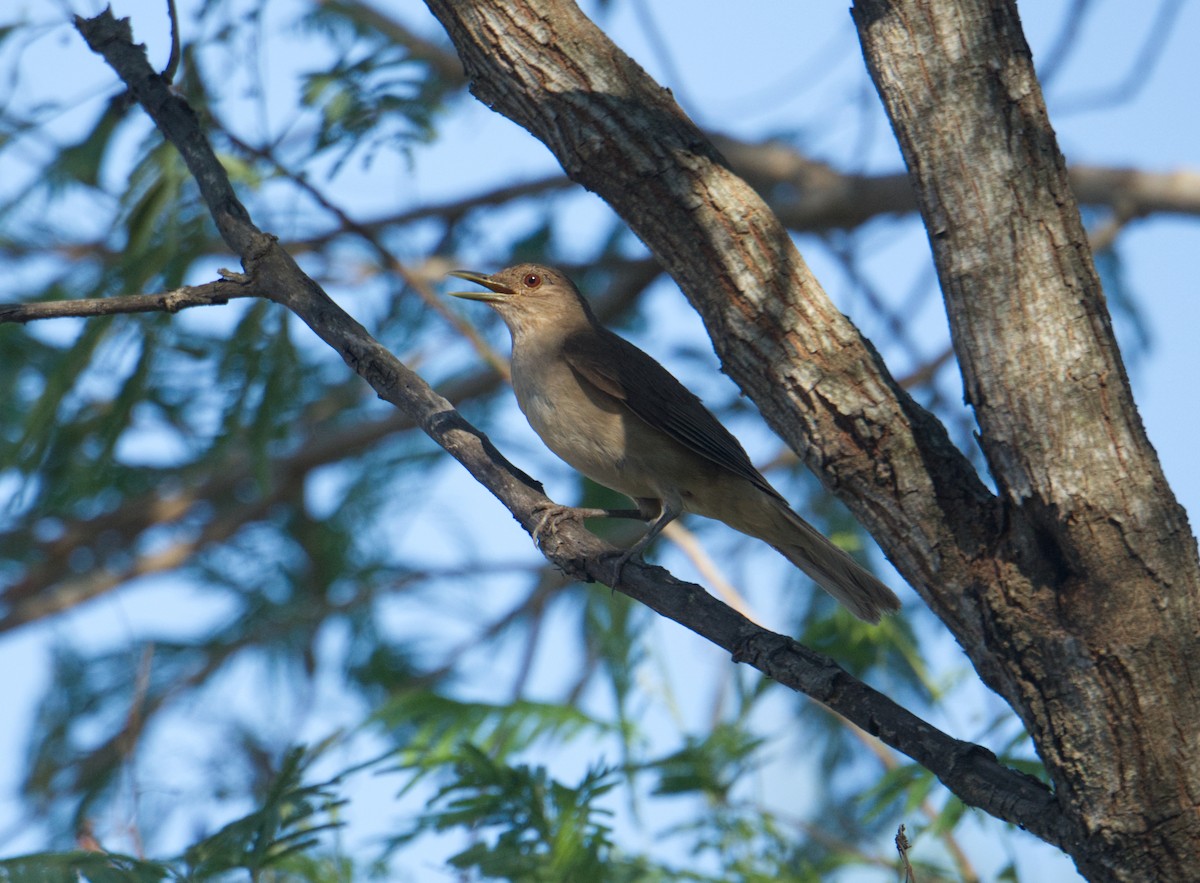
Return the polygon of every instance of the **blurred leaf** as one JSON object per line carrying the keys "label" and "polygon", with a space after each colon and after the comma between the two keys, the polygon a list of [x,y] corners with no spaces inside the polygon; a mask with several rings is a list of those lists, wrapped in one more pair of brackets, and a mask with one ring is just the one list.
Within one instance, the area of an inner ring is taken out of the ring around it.
{"label": "blurred leaf", "polygon": [[458,701],[432,692],[410,691],[390,698],[374,713],[373,718],[389,729],[391,738],[400,746],[394,755],[400,769],[415,773],[414,781],[431,772],[439,772],[459,758],[462,744],[471,743],[481,746],[500,760],[528,748],[541,739],[552,736],[559,740],[567,740],[587,730],[604,730],[603,725],[569,706],[539,703],[521,700],[505,705]]}
{"label": "blurred leaf", "polygon": [[330,820],[330,814],[345,802],[333,798],[330,781],[317,785],[304,785],[302,779],[314,757],[298,747],[287,754],[261,806],[253,812],[223,827],[220,831],[189,847],[184,856],[191,874],[202,879],[230,870],[243,868],[255,875],[263,869],[278,865],[295,853],[309,849],[318,842],[318,835],[341,824]]}
{"label": "blurred leaf", "polygon": [[903,763],[892,769],[885,771],[875,784],[866,790],[863,796],[864,818],[876,818],[896,807],[902,816],[917,812],[936,784],[936,780],[930,772],[916,763]]}
{"label": "blurred leaf", "polygon": [[155,883],[159,881],[180,879],[179,875],[167,864],[142,860],[118,854],[99,852],[72,852],[68,853],[45,853],[0,860],[0,880],[15,883],[78,883],[82,879],[92,883]]}
{"label": "blurred leaf", "polygon": [[732,789],[760,764],[761,759],[756,756],[766,740],[753,735],[740,726],[729,724],[719,724],[702,737],[689,737],[683,748],[649,765],[659,778],[654,794],[673,795],[696,792],[716,801],[727,801]]}
{"label": "blurred leaf", "polygon": [[46,170],[47,182],[60,185],[79,183],[91,187],[98,187],[100,183],[100,170],[117,129],[127,116],[130,105],[124,95],[111,99],[89,133],[76,143],[62,148]]}
{"label": "blurred leaf", "polygon": [[450,858],[450,865],[462,869],[473,869],[486,878],[535,883],[556,883],[560,881],[606,881],[620,878],[612,854],[611,829],[604,821],[611,813],[594,804],[615,786],[614,773],[601,767],[591,768],[577,786],[567,786],[549,777],[544,767],[505,766],[470,744],[462,744],[454,754],[453,779],[439,790],[430,807],[410,832],[396,839],[398,845],[423,830],[444,831],[459,827],[472,832],[475,843]]}

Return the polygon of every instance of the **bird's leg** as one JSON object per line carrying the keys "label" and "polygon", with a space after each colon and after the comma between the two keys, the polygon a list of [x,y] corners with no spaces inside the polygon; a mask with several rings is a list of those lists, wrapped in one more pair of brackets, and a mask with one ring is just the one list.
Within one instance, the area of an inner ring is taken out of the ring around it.
{"label": "bird's leg", "polygon": [[618,557],[616,576],[618,582],[624,566],[630,559],[641,554],[651,541],[670,523],[683,513],[682,501],[663,498],[662,500],[642,499],[637,500],[641,517],[647,519],[657,511],[657,517],[645,534]]}
{"label": "bird's leg", "polygon": [[559,522],[563,520],[581,521],[587,518],[598,517],[633,519],[648,521],[654,519],[646,533],[628,549],[620,553],[617,559],[614,583],[619,582],[624,565],[634,557],[640,555],[652,540],[670,523],[683,513],[682,501],[678,499],[645,499],[636,499],[638,509],[616,509],[569,507],[549,501],[535,505],[533,512],[541,514],[532,534],[541,547],[543,531],[548,529],[549,535],[553,536]]}
{"label": "bird's leg", "polygon": [[584,514],[582,518],[603,517],[616,519],[647,520],[646,515],[639,509],[618,509],[590,508],[581,510]]}

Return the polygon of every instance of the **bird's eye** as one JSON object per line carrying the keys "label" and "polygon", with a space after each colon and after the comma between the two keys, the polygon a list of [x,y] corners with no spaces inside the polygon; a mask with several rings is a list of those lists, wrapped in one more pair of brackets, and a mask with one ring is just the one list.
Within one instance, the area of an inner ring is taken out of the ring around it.
{"label": "bird's eye", "polygon": [[523,283],[527,288],[534,289],[540,286],[542,282],[542,277],[536,273],[528,273],[523,278]]}

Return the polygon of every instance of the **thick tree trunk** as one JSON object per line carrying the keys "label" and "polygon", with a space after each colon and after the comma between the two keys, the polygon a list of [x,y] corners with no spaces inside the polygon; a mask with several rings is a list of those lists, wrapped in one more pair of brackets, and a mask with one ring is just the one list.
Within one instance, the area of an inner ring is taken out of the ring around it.
{"label": "thick tree trunk", "polygon": [[452,36],[477,96],[545,141],[571,177],[608,200],[669,270],[702,314],[724,365],[777,430],[871,530],[889,556],[958,638],[980,673],[1019,712],[1045,761],[1071,831],[1064,846],[1093,880],[1193,880],[1200,865],[1200,658],[1197,653],[1200,571],[1193,535],[1162,474],[1134,406],[1078,213],[1013,5],[1002,0],[863,0],[854,12],[870,67],[899,136],[934,248],[960,363],[999,495],[990,495],[936,421],[907,398],[851,324],[832,307],[777,220],[664,91],[565,0],[426,0]]}
{"label": "thick tree trunk", "polygon": [[853,9],[868,63],[901,144],[932,244],[967,393],[980,425],[982,444],[1004,503],[1007,528],[999,555],[1016,578],[1006,575],[978,587],[986,653],[1000,671],[993,683],[1021,714],[1051,774],[1063,807],[1080,825],[1079,867],[1091,880],[1195,880],[1200,870],[1200,671],[1197,549],[1184,513],[1170,492],[1134,404],[1076,204],[1013,3],[994,0],[860,0]]}

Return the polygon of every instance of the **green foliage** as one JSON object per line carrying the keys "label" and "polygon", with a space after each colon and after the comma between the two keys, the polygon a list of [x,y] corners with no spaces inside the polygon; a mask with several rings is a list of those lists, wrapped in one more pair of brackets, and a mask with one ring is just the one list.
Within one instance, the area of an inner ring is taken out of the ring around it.
{"label": "green foliage", "polygon": [[258,808],[188,847],[179,859],[166,862],[147,861],[100,850],[29,855],[0,861],[0,880],[24,881],[76,881],[82,878],[94,883],[152,883],[165,880],[200,881],[237,878],[226,876],[235,871],[246,871],[252,880],[302,880],[315,881],[342,879],[333,873],[348,870],[344,863],[321,860],[317,853],[323,834],[337,827],[336,810],[345,802],[333,796],[331,780],[317,785],[303,783],[303,778],[320,751],[297,748],[286,753]]}
{"label": "green foliage", "polygon": [[76,143],[63,147],[46,170],[46,176],[49,183],[60,185],[78,184],[92,188],[100,186],[101,180],[100,176],[102,165],[112,139],[118,127],[126,118],[130,103],[123,96],[112,99],[91,130]]}
{"label": "green foliage", "polygon": [[128,856],[109,853],[87,852],[34,854],[0,861],[0,881],[7,883],[78,883],[81,879],[94,883],[156,883],[160,881],[181,879],[168,863],[141,860]]}
{"label": "green foliage", "polygon": [[517,700],[504,705],[462,701],[428,691],[412,691],[397,695],[384,702],[372,717],[385,727],[399,747],[395,755],[398,768],[414,773],[414,782],[424,774],[440,771],[444,766],[456,764],[463,742],[484,746],[494,757],[505,758],[543,739],[562,741],[576,737],[588,730],[602,730],[603,726],[570,706]]}
{"label": "green foliage", "polygon": [[431,141],[434,135],[434,121],[447,87],[421,58],[414,58],[408,47],[394,43],[371,11],[355,4],[334,2],[321,4],[308,20],[309,26],[329,35],[342,53],[332,66],[305,75],[300,101],[320,114],[314,142],[315,153],[333,152],[336,168],[357,152],[364,152],[364,162],[370,163],[374,150],[382,146],[405,149],[416,143]]}
{"label": "green foliage", "polygon": [[440,789],[412,831],[396,840],[399,844],[425,830],[442,831],[459,827],[470,831],[476,842],[448,859],[452,867],[476,870],[485,877],[527,883],[551,883],[562,880],[605,881],[614,862],[611,830],[602,820],[611,814],[594,804],[617,784],[613,771],[593,767],[574,788],[550,778],[544,767],[502,765],[471,744],[461,744],[448,759],[453,765],[453,781]]}
{"label": "green foliage", "polygon": [[759,752],[766,740],[753,735],[740,724],[719,724],[702,738],[689,737],[683,747],[651,765],[659,779],[654,793],[662,795],[697,793],[719,803],[728,802],[732,791],[761,760]]}
{"label": "green foliage", "polygon": [[318,785],[303,785],[302,778],[311,757],[302,749],[293,749],[283,760],[281,767],[262,804],[257,810],[229,824],[214,834],[189,847],[183,856],[189,875],[203,879],[234,869],[246,869],[254,877],[266,868],[284,865],[293,855],[310,850],[319,843],[319,834],[336,826],[336,822],[324,820],[346,801],[334,799],[328,782]]}

